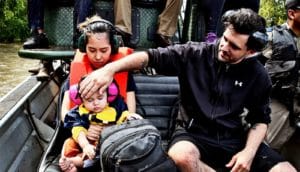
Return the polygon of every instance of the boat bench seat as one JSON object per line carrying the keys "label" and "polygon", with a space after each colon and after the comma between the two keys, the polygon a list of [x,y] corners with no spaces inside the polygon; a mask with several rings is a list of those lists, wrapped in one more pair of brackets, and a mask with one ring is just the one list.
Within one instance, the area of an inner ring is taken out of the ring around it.
{"label": "boat bench seat", "polygon": [[[135,74],[134,77],[136,83],[137,89],[136,93],[137,107],[137,113],[142,115],[144,118],[148,119],[158,128],[161,133],[164,149],[167,145],[173,130],[175,126],[175,118],[174,114],[176,114],[178,98],[179,86],[177,77],[173,77],[157,75],[153,75]],[[39,172],[49,172],[60,171],[58,164],[58,162],[63,143],[65,139],[71,136],[70,131],[64,128],[62,123],[58,115],[57,119],[59,124],[56,129],[55,133],[50,143],[41,160],[39,167]],[[62,101],[63,94],[65,90],[65,86],[61,90],[59,101]],[[60,103],[59,103],[58,111],[60,111]]]}

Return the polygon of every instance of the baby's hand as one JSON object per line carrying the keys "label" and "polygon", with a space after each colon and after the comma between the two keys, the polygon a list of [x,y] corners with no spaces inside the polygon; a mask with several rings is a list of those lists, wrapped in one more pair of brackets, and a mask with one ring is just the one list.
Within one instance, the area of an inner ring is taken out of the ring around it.
{"label": "baby's hand", "polygon": [[96,147],[90,144],[88,144],[84,146],[83,151],[84,156],[81,158],[85,158],[83,157],[88,156],[89,159],[93,159],[95,157],[95,153]]}
{"label": "baby's hand", "polygon": [[130,113],[127,117],[126,120],[132,120],[143,119],[143,117],[138,114],[134,113]]}

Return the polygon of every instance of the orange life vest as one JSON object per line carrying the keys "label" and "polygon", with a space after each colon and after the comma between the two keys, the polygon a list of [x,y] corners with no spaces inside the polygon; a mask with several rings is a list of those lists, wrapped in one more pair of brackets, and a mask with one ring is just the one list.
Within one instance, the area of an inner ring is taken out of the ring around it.
{"label": "orange life vest", "polygon": [[[83,53],[78,50],[77,50],[74,58],[72,62],[71,61],[70,76],[70,86],[76,84],[80,81],[81,77],[86,75],[92,72],[94,70],[93,69],[88,58],[86,53]],[[126,101],[127,86],[128,76],[128,72],[119,72],[114,75],[114,78],[119,86],[120,94],[124,99]],[[125,47],[120,47],[118,53],[113,55],[110,57],[110,61],[115,61],[122,58],[127,55],[131,54],[133,51],[133,49]],[[70,100],[70,108],[74,107],[75,104]]]}

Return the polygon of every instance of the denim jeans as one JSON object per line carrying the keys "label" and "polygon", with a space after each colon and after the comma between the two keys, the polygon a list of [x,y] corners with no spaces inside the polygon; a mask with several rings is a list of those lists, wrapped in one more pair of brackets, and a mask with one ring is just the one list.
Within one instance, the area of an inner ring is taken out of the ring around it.
{"label": "denim jeans", "polygon": [[77,48],[77,44],[78,38],[79,38],[81,34],[78,28],[78,24],[79,24],[85,21],[87,17],[89,17],[91,13],[92,4],[92,0],[75,0],[73,16],[73,48]]}
{"label": "denim jeans", "polygon": [[32,30],[43,29],[44,27],[44,0],[28,0],[28,27]]}
{"label": "denim jeans", "polygon": [[259,10],[260,2],[260,0],[226,0],[226,2],[224,6],[224,10],[234,9],[243,8],[249,8],[256,12],[260,11]]}
{"label": "denim jeans", "polygon": [[73,20],[75,27],[82,22],[84,22],[89,15],[90,15],[91,11],[92,4],[92,0],[75,0],[74,9],[74,22]]}
{"label": "denim jeans", "polygon": [[219,21],[222,14],[223,6],[226,0],[200,0],[202,1],[200,5],[204,7],[201,8],[205,11],[205,19],[207,23],[206,28],[207,26],[206,31],[207,33],[210,32],[216,33],[217,31]]}

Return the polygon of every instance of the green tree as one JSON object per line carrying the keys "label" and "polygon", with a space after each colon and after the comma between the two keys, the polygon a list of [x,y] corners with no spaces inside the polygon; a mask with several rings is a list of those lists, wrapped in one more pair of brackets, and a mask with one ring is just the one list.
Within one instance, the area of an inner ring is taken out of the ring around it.
{"label": "green tree", "polygon": [[1,29],[0,36],[0,42],[12,42],[18,40],[23,40],[28,36],[27,19],[26,0],[0,0],[0,31]]}
{"label": "green tree", "polygon": [[286,13],[284,5],[285,4],[285,0],[261,0],[260,8],[259,13],[266,19],[267,23],[268,26],[277,25],[284,23],[286,20]]}

